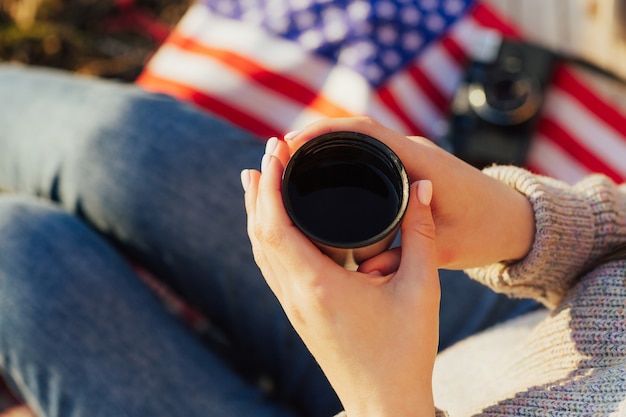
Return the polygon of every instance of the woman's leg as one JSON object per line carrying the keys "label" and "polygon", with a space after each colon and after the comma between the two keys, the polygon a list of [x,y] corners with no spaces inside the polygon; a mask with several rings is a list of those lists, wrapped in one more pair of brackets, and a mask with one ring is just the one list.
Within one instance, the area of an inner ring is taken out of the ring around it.
{"label": "woman's leg", "polygon": [[245,218],[239,174],[241,169],[258,164],[264,145],[260,140],[170,98],[149,94],[133,86],[82,78],[61,73],[0,67],[0,96],[12,105],[0,113],[0,188],[42,196],[58,202],[68,211],[81,217],[165,281],[224,332],[229,343],[224,353],[231,365],[250,372],[252,378],[264,377],[271,380],[278,400],[309,416],[331,415],[341,408],[337,398],[320,369],[286,319],[280,306],[262,278],[253,260],[245,229]]}
{"label": "woman's leg", "polygon": [[52,205],[30,197],[1,194],[0,199],[0,364],[38,415],[82,417],[109,416],[165,417],[222,416],[294,416],[291,411],[267,400],[261,390],[239,377],[177,320],[166,311],[160,302],[139,280],[123,258],[104,240],[79,220]]}
{"label": "woman's leg", "polygon": [[[299,409],[312,411],[311,415],[327,415],[339,405],[324,377],[285,318],[280,307],[267,287],[254,264],[245,230],[245,219],[239,175],[240,170],[257,165],[263,152],[262,142],[246,133],[175,100],[146,93],[132,86],[49,73],[0,68],[0,92],[4,100],[13,104],[0,114],[0,186],[47,197],[60,202],[66,209],[81,216],[166,281],[224,331],[232,344],[229,354],[234,361],[247,361],[256,368],[271,374],[279,397]],[[442,328],[453,322],[464,322],[472,316],[472,311],[458,309],[451,303],[442,312]],[[482,291],[473,291],[470,305],[481,306]],[[466,333],[477,331],[476,322],[468,321]],[[444,300],[448,285],[453,280],[442,280]],[[494,304],[507,306],[509,302],[502,297]],[[468,279],[456,277],[455,288]]]}

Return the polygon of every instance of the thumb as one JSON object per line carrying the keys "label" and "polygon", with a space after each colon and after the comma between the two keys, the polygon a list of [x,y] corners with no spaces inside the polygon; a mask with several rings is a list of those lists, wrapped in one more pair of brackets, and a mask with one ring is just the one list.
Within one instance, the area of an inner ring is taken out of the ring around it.
{"label": "thumb", "polygon": [[432,199],[433,187],[431,180],[422,180],[416,182],[411,185],[410,194],[410,199],[406,214],[402,224],[402,254],[399,272],[410,273],[426,268],[436,268],[435,226],[430,205]]}

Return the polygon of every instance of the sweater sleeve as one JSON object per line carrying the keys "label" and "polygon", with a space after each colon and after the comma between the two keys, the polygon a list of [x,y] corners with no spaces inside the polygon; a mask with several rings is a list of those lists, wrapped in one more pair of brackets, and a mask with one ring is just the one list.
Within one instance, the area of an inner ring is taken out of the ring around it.
{"label": "sweater sleeve", "polygon": [[[435,417],[448,417],[448,415],[445,411],[437,409],[435,411]],[[345,411],[342,411],[342,412],[336,415],[335,417],[348,417]]]}
{"label": "sweater sleeve", "polygon": [[515,297],[528,297],[537,299],[547,306],[554,308],[588,265],[619,243],[626,242],[626,188],[619,187],[606,177],[599,175],[593,175],[573,186],[550,178],[534,175],[520,168],[497,166],[483,170],[486,174],[503,182],[525,195],[533,206],[536,226],[535,237],[531,250],[525,258],[515,262],[502,262],[466,271],[470,276],[497,291]]}

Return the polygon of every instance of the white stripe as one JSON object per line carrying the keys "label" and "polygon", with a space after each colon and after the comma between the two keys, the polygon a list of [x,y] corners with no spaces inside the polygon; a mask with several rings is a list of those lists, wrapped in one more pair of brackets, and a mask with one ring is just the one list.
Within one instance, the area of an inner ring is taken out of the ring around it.
{"label": "white stripe", "polygon": [[404,135],[414,135],[417,133],[396,115],[384,102],[382,102],[378,96],[373,96],[370,101],[366,114],[372,118],[390,129],[395,131]]}
{"label": "white stripe", "polygon": [[373,91],[369,83],[359,74],[345,67],[333,67],[327,74],[323,80],[307,80],[301,79],[297,81],[306,85],[314,91],[319,91],[319,93],[337,105],[355,114],[362,114],[366,111],[368,101],[372,95]]}
{"label": "white stripe", "polygon": [[431,137],[437,133],[436,128],[441,125],[443,116],[428,97],[420,88],[405,72],[392,78],[389,84],[389,90],[398,102],[400,107],[404,110],[410,119],[423,130],[425,135]]}
{"label": "white stripe", "polygon": [[[248,58],[276,73],[287,74],[296,80],[301,79],[321,83],[327,78],[330,66],[327,61],[306,52],[296,43],[268,34],[263,28],[214,15],[202,5],[196,5],[186,13],[192,17],[188,20],[184,20],[177,26],[177,30],[183,35],[192,39],[202,45],[212,48],[222,49]],[[193,20],[193,24],[187,23]]]}
{"label": "white stripe", "polygon": [[230,68],[212,59],[187,52],[171,45],[163,45],[151,61],[149,69],[154,75],[182,83],[202,93],[216,97],[238,109],[281,129],[291,126],[293,120],[318,120],[325,116],[300,105],[275,91],[254,83],[250,83],[248,79],[235,72]]}
{"label": "white stripe", "polygon": [[579,181],[589,174],[589,170],[568,154],[552,141],[544,136],[540,135],[536,135],[533,139],[528,156],[528,161],[530,165],[537,168],[545,175],[573,184]]}
{"label": "white stripe", "polygon": [[[368,115],[392,129],[411,134],[410,129],[401,120],[376,98],[375,93],[370,85],[360,74],[345,67],[334,66],[332,63],[305,52],[295,43],[272,36],[258,28],[213,15],[203,6],[197,4],[191,8],[177,28],[185,36],[191,37],[197,42],[209,47],[225,49],[253,60],[270,71],[286,76],[320,94],[338,106],[353,114]],[[290,123],[290,128],[296,128],[322,116],[316,114],[312,116],[304,115]]]}
{"label": "white stripe", "polygon": [[366,107],[367,99],[372,93],[371,87],[361,75],[345,67],[336,66],[329,61],[303,50],[299,44],[269,34],[259,27],[213,15],[203,5],[196,5],[187,12],[187,17],[179,24],[178,29],[182,34],[207,47],[222,49],[245,57],[274,73],[279,74],[322,94],[351,113],[362,113]]}
{"label": "white stripe", "polygon": [[567,92],[557,88],[553,88],[549,91],[543,111],[547,116],[551,117],[581,143],[582,145],[616,171],[626,176],[626,139],[620,134],[592,113],[588,111],[576,100],[570,96]]}
{"label": "white stripe", "polygon": [[472,56],[472,51],[478,46],[477,44],[486,34],[495,32],[493,29],[483,27],[479,23],[475,21],[471,15],[467,15],[465,17],[454,24],[450,30],[450,37],[465,51],[468,56]]}
{"label": "white stripe", "polygon": [[464,69],[460,67],[453,58],[448,55],[446,49],[438,43],[427,49],[420,56],[417,61],[417,65],[424,73],[442,93],[446,97],[451,98],[456,90],[463,76]]}

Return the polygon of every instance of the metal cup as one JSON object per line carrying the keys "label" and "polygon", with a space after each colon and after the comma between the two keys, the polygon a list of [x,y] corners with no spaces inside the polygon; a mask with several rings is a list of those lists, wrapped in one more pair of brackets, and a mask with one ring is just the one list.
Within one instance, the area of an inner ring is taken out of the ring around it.
{"label": "metal cup", "polygon": [[307,142],[293,154],[285,169],[282,185],[282,196],[288,214],[296,226],[327,255],[339,264],[349,269],[354,269],[363,261],[389,248],[397,232],[408,205],[409,181],[406,169],[398,157],[388,146],[371,136],[355,132],[340,131],[324,134]]}

